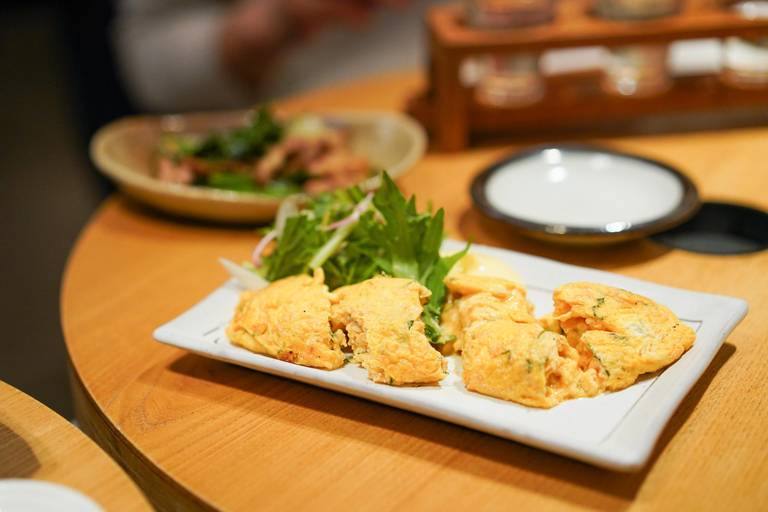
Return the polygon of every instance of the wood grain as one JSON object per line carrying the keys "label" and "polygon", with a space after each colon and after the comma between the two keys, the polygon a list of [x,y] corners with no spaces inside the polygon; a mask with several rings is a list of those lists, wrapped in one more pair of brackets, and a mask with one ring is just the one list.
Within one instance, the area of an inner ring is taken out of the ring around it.
{"label": "wood grain", "polygon": [[[68,350],[75,373],[81,422],[125,465],[160,510],[173,510],[176,503],[187,510],[301,510],[314,511],[365,510],[555,510],[646,511],[669,510],[765,510],[768,506],[768,368],[761,359],[768,330],[760,312],[768,307],[765,289],[768,253],[728,257],[699,255],[665,248],[647,239],[615,246],[589,249],[560,247],[520,237],[499,223],[484,218],[472,206],[467,187],[479,169],[515,148],[497,147],[450,154],[431,153],[399,182],[406,193],[417,193],[422,208],[428,198],[446,210],[446,227],[452,236],[614,272],[667,285],[745,298],[753,310],[733,334],[667,426],[647,468],[636,474],[613,473],[447,423],[193,355],[152,341],[152,330],[190,308],[227,279],[216,258],[247,259],[258,238],[251,230],[180,222],[153,213],[117,195],[109,199],[91,221],[73,251],[63,283],[62,318]],[[704,198],[734,201],[768,209],[768,173],[763,172],[768,128],[669,136],[625,138],[598,142],[665,161],[682,169],[694,180]],[[295,111],[320,107],[399,108],[422,79],[413,74],[398,74],[339,86],[287,100],[280,106]]]}
{"label": "wood grain", "polygon": [[0,381],[0,478],[26,478],[61,484],[80,491],[98,503],[107,511],[149,511],[153,509],[138,488],[112,459],[107,456],[95,443],[62,417],[27,395]]}

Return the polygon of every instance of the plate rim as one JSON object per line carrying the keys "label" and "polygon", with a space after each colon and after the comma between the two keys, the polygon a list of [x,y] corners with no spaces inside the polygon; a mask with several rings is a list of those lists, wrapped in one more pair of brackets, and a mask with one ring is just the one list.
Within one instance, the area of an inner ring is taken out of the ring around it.
{"label": "plate rim", "polygon": [[[613,242],[648,235],[673,228],[694,216],[701,206],[701,201],[696,187],[692,180],[680,170],[668,164],[652,158],[622,151],[599,144],[570,143],[560,144],[538,144],[510,154],[484,169],[477,174],[470,185],[470,194],[475,205],[487,216],[504,222],[524,233],[535,236],[543,236],[553,240],[565,241],[570,238],[578,238],[588,242]],[[657,219],[634,224],[616,231],[609,231],[604,228],[582,227],[531,221],[507,214],[494,207],[488,199],[486,192],[486,185],[489,179],[502,168],[511,163],[539,154],[547,149],[555,149],[580,153],[593,152],[628,158],[651,164],[669,173],[681,184],[683,195],[676,207],[669,213]]]}
{"label": "plate rim", "polygon": [[[174,325],[186,315],[194,316],[199,308],[205,309],[207,302],[216,300],[216,294],[231,292],[226,287],[239,287],[232,278],[192,307],[154,331],[153,336],[157,341],[216,359],[370,400],[457,424],[612,470],[626,472],[637,471],[645,465],[665,427],[680,404],[709,366],[722,346],[727,336],[745,316],[748,310],[748,302],[737,298],[677,288],[606,271],[573,265],[541,257],[505,249],[474,244],[474,248],[489,252],[506,252],[568,269],[572,267],[599,275],[608,275],[677,294],[695,294],[709,307],[713,300],[718,303],[717,315],[711,319],[717,328],[717,338],[705,346],[681,372],[661,372],[657,380],[649,386],[617,424],[614,430],[599,442],[570,442],[566,439],[554,439],[547,433],[521,432],[520,426],[514,423],[505,430],[487,423],[479,427],[476,418],[457,416],[455,411],[448,412],[423,404],[419,395],[411,394],[408,403],[391,397],[404,394],[402,388],[384,388],[369,381],[359,382],[353,379],[351,385],[343,385],[337,381],[352,377],[346,375],[295,365],[229,345],[203,341],[180,332]],[[638,423],[647,425],[641,434],[629,444],[621,436]],[[651,391],[661,395],[657,402],[651,402],[646,397],[660,379],[667,383],[672,378],[671,389],[667,386]],[[331,375],[345,375],[337,379]]]}

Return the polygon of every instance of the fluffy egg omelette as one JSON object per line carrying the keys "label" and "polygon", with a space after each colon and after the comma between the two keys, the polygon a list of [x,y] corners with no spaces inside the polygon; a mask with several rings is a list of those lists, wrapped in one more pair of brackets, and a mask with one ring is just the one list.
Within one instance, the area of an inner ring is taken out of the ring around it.
{"label": "fluffy egg omelette", "polygon": [[331,296],[325,283],[322,269],[316,269],[313,276],[299,275],[278,280],[261,290],[243,292],[233,318],[226,330],[227,335],[233,344],[255,352],[275,357],[281,360],[306,366],[330,369],[338,368],[343,365],[345,356],[341,348],[345,340],[343,331],[330,331]]}
{"label": "fluffy egg omelette", "polygon": [[[533,407],[550,408],[566,400],[594,396],[604,392],[620,390],[634,383],[641,374],[657,371],[677,360],[696,340],[692,329],[680,321],[670,309],[638,294],[596,283],[582,282],[564,284],[553,291],[554,312],[537,320],[522,280],[508,265],[493,257],[471,253],[460,260],[444,280],[449,292],[441,320],[444,331],[456,338],[442,347],[442,354],[460,354],[463,365],[462,378],[468,390]],[[321,268],[311,276],[300,275],[278,280],[261,290],[244,292],[226,332],[235,345],[291,363],[331,370],[341,367],[345,361],[344,347],[367,372],[371,381],[392,385],[408,385],[439,382],[447,375],[447,361],[427,339],[420,316],[431,292],[415,280],[381,276],[329,292]]]}
{"label": "fluffy egg omelette", "polygon": [[455,333],[457,318],[462,342],[454,346],[461,352],[463,367],[463,380],[468,390],[535,407],[549,408],[567,399],[583,396],[593,396],[599,392],[596,371],[583,372],[579,370],[576,351],[569,346],[565,336],[544,328],[532,315],[532,307],[525,297],[525,290],[516,283],[500,278],[459,274],[446,277],[445,282],[451,294],[451,319]]}
{"label": "fluffy egg omelette", "polygon": [[425,325],[420,319],[424,304],[428,301],[431,292],[415,280],[379,276],[351,286],[340,287],[334,291],[335,298],[331,310],[331,325],[333,329],[342,329],[347,332],[349,346],[353,349],[354,359],[367,369],[369,378],[375,382],[397,385],[437,382],[446,376],[447,362],[440,353],[431,346],[424,332]]}
{"label": "fluffy egg omelette", "polygon": [[646,298],[620,289],[595,283],[572,283],[558,287],[554,293],[555,312],[538,322],[532,315],[531,307],[525,300],[525,290],[518,283],[495,277],[481,277],[459,274],[446,277],[445,282],[450,292],[448,309],[443,324],[458,336],[454,349],[461,353],[464,368],[463,379],[468,390],[530,406],[548,408],[568,399],[594,396],[605,391],[619,390],[633,384],[640,374],[656,371],[672,363],[691,347],[695,339],[692,329],[680,321],[669,309]]}
{"label": "fluffy egg omelette", "polygon": [[649,299],[624,290],[596,283],[578,282],[560,286],[553,293],[555,309],[551,319],[556,321],[572,347],[579,351],[581,368],[590,366],[599,368],[604,375],[604,386],[606,390],[616,390],[624,388],[634,383],[639,375],[659,370],[675,361],[692,346],[695,340],[695,334],[689,326],[681,322],[668,308]]}

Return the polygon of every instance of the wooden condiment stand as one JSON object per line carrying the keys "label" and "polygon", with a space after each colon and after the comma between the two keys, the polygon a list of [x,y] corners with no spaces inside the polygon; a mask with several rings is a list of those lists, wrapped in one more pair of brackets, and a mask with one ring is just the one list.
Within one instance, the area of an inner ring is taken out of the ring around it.
{"label": "wooden condiment stand", "polygon": [[679,40],[736,36],[751,40],[768,34],[768,19],[751,20],[710,0],[686,0],[678,14],[664,18],[626,21],[604,19],[591,15],[591,0],[558,0],[553,20],[549,24],[509,29],[477,29],[466,25],[463,5],[446,5],[433,8],[426,15],[430,49],[429,85],[426,91],[409,102],[409,112],[433,132],[438,146],[444,150],[457,150],[467,147],[471,133],[501,132],[517,128],[548,127],[601,120],[609,116],[614,119],[629,119],[655,113],[677,112],[768,103],[768,87],[760,89],[738,89],[721,84],[716,76],[677,77],[669,91],[657,96],[643,98],[610,96],[599,88],[600,71],[545,77],[546,89],[544,99],[526,107],[504,108],[485,105],[475,100],[472,89],[460,83],[460,68],[466,59],[487,54],[500,55],[521,52],[542,52],[549,49],[599,46],[612,47],[636,44],[669,43]]}

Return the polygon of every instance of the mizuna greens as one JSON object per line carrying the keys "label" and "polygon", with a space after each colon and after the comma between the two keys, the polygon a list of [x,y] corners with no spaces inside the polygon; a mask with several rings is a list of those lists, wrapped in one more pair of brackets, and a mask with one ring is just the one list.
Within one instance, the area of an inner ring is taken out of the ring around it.
{"label": "mizuna greens", "polygon": [[417,280],[432,292],[421,318],[425,325],[425,333],[433,343],[444,343],[450,339],[443,335],[439,322],[447,290],[442,281],[453,265],[466,254],[470,244],[462,251],[446,257],[441,256],[439,252],[444,235],[444,209],[417,213],[414,197],[407,201],[389,175],[384,172],[381,186],[375,194],[366,195],[357,187],[334,191],[309,200],[301,210],[292,207],[285,210],[267,236],[276,240],[275,249],[268,255],[261,258],[262,243],[257,249],[251,269],[270,281],[323,268],[329,289],[357,283],[381,274],[399,278],[409,278]]}

